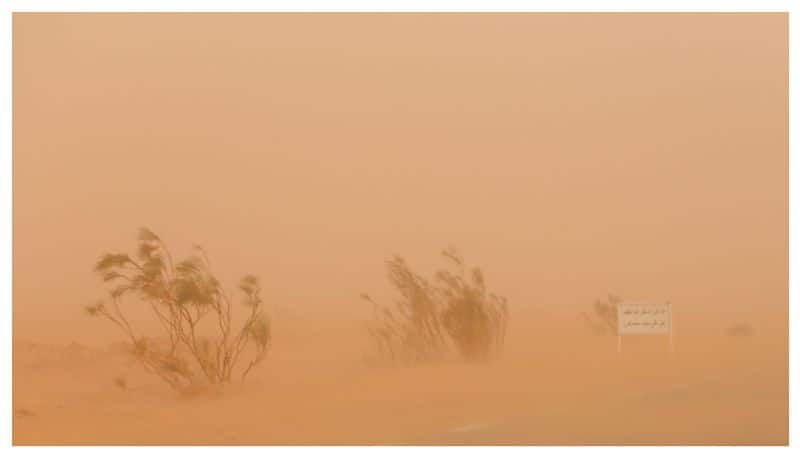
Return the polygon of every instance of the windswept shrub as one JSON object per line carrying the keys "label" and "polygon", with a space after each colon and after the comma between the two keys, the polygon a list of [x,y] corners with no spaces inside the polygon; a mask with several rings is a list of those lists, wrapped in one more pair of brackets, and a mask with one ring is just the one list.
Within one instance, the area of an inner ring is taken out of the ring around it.
{"label": "windswept shrub", "polygon": [[728,336],[736,338],[744,338],[753,336],[754,332],[753,326],[747,323],[739,323],[731,326],[726,329],[725,332]]}
{"label": "windswept shrub", "polygon": [[439,356],[445,343],[445,335],[441,320],[441,304],[437,299],[437,290],[428,280],[413,272],[403,258],[396,256],[386,262],[388,278],[393,287],[400,293],[401,298],[396,301],[394,307],[380,306],[366,294],[362,294],[362,298],[373,304],[373,322],[368,324],[368,330],[375,344],[380,358],[400,362],[420,362],[432,360]]}
{"label": "windswept shrub", "polygon": [[[110,305],[100,302],[85,309],[90,315],[106,318],[120,328],[132,344],[133,352],[147,371],[158,376],[176,390],[184,392],[195,391],[201,383],[222,384],[231,381],[238,364],[247,352],[249,361],[240,376],[243,381],[250,370],[264,359],[271,345],[270,323],[264,310],[257,278],[251,275],[245,276],[238,285],[243,297],[242,304],[248,310],[241,326],[234,328],[232,301],[212,272],[206,254],[200,246],[194,246],[195,254],[174,264],[171,253],[161,239],[148,229],[140,229],[136,257],[121,253],[112,253],[101,256],[94,269],[111,288],[109,292]],[[140,306],[147,306],[164,331],[167,343],[159,345],[135,331],[121,305],[122,299],[129,296]]]}
{"label": "windswept shrub", "polygon": [[619,297],[609,293],[605,300],[597,300],[593,303],[592,312],[593,316],[586,313],[582,313],[585,320],[590,327],[595,333],[603,335],[607,334],[616,335],[618,331],[618,314],[617,307],[623,300]]}
{"label": "windswept shrub", "polygon": [[114,384],[115,385],[122,390],[127,390],[128,386],[127,378],[123,375],[117,375],[112,380]]}
{"label": "windswept shrub", "polygon": [[388,279],[401,296],[392,306],[381,306],[365,293],[360,296],[373,305],[373,320],[368,325],[368,331],[374,343],[379,358],[398,363],[415,363],[426,362],[443,358],[449,349],[455,349],[462,358],[469,361],[486,360],[502,351],[508,316],[507,300],[487,291],[483,273],[479,268],[468,269],[463,260],[453,249],[447,249],[441,254],[450,262],[452,269],[442,269],[435,273],[433,281],[413,272],[405,260],[397,256],[386,262]]}

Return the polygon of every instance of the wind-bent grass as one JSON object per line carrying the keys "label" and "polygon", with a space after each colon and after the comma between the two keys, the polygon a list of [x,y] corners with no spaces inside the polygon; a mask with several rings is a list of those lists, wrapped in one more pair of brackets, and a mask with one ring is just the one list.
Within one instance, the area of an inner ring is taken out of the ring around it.
{"label": "wind-bent grass", "polygon": [[423,363],[444,358],[450,349],[455,349],[462,358],[469,361],[487,360],[496,355],[502,350],[508,317],[508,308],[506,299],[487,291],[483,272],[478,268],[468,269],[463,260],[453,249],[447,249],[442,254],[451,264],[453,270],[443,269],[435,273],[433,282],[413,272],[405,260],[398,255],[386,262],[389,281],[402,297],[392,306],[381,306],[365,293],[360,296],[373,305],[373,320],[368,325],[368,330],[376,349],[376,355],[380,360],[395,363]]}

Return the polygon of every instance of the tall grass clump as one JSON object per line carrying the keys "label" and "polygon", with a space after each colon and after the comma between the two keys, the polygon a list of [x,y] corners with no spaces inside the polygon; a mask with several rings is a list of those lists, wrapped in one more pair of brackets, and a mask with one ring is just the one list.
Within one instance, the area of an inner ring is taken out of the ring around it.
{"label": "tall grass clump", "polygon": [[437,271],[430,280],[414,272],[402,257],[396,256],[386,262],[389,282],[401,297],[391,306],[381,306],[365,293],[361,297],[373,305],[373,320],[367,325],[378,359],[394,363],[420,363],[443,359],[451,349],[466,361],[488,360],[502,351],[508,318],[507,300],[487,290],[484,275],[479,267],[469,268],[455,250],[448,249],[442,252],[450,267]]}
{"label": "tall grass clump", "polygon": [[[191,392],[202,386],[229,383],[236,373],[243,381],[252,369],[264,359],[271,345],[271,329],[260,294],[261,290],[257,278],[251,275],[245,276],[239,283],[243,306],[246,311],[238,326],[234,324],[234,303],[213,273],[204,250],[195,245],[193,255],[176,262],[164,242],[150,230],[143,228],[139,232],[137,252],[134,256],[124,253],[108,253],[101,256],[95,265],[95,271],[109,287],[109,303],[101,302],[85,308],[90,315],[104,318],[116,325],[125,335],[131,344],[135,355],[147,371],[158,376],[174,389],[183,392]],[[159,323],[164,332],[163,342],[159,344],[156,339],[145,337],[135,330],[128,313],[123,309],[122,300],[128,296],[135,305],[147,308],[151,317]]]}

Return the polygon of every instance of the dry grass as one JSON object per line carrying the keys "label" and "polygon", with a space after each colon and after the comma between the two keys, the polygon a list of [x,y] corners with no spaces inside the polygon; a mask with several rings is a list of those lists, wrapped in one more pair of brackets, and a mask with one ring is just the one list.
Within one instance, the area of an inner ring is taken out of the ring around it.
{"label": "dry grass", "polygon": [[451,248],[441,252],[450,264],[450,268],[437,271],[432,281],[414,272],[402,257],[396,256],[386,262],[389,281],[402,297],[392,306],[381,306],[365,293],[361,297],[373,305],[373,320],[367,326],[375,348],[375,360],[396,363],[424,363],[444,358],[452,348],[466,361],[488,360],[502,350],[508,317],[508,308],[506,299],[487,290],[483,272],[478,268],[468,268],[463,259]]}

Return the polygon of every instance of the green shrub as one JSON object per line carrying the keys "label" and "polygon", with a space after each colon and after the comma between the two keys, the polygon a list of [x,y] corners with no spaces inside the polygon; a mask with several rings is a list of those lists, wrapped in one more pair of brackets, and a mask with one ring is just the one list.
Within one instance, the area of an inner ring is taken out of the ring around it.
{"label": "green shrub", "polygon": [[[242,279],[239,286],[247,313],[241,326],[233,328],[233,302],[212,272],[203,248],[195,246],[195,254],[175,264],[167,247],[160,238],[148,229],[140,229],[136,257],[121,253],[104,254],[96,263],[95,270],[111,288],[109,292],[110,305],[100,302],[85,309],[90,315],[106,318],[120,328],[132,344],[133,352],[147,371],[157,375],[175,389],[181,391],[195,391],[201,383],[222,384],[231,381],[238,364],[247,352],[249,361],[241,376],[242,381],[254,366],[264,359],[271,345],[270,323],[263,308],[258,279],[249,275]],[[159,322],[164,331],[167,343],[160,345],[136,332],[121,305],[122,298],[130,296],[140,306],[146,306],[150,309],[152,318]],[[200,334],[203,328],[212,330],[210,336]]]}

